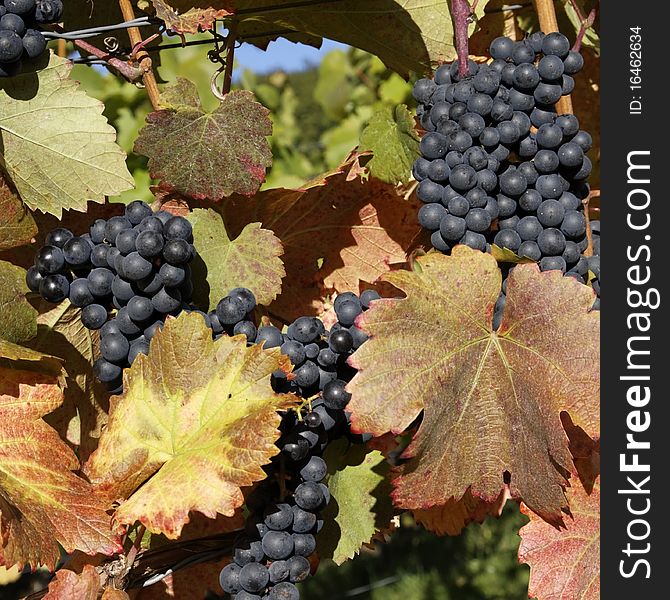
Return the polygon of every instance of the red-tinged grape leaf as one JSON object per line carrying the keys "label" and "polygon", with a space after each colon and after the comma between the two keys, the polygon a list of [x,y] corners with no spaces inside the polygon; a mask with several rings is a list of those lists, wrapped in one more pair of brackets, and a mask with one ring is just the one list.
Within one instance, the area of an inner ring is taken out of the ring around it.
{"label": "red-tinged grape leaf", "polygon": [[79,574],[65,568],[57,571],[55,576],[49,584],[48,590],[43,600],[97,600],[101,585],[101,580],[100,576],[94,567],[90,565],[85,565],[83,571]]}
{"label": "red-tinged grape leaf", "polygon": [[473,496],[468,490],[460,500],[451,499],[444,505],[423,510],[416,508],[413,512],[415,520],[429,530],[439,535],[447,535],[454,536],[459,535],[466,526],[473,522],[482,523],[488,516],[499,517],[508,497],[505,489],[494,502],[488,502]]}
{"label": "red-tinged grape leaf", "polygon": [[600,441],[592,439],[582,428],[574,425],[568,413],[564,412],[561,415],[561,420],[564,428],[569,439],[569,449],[573,459],[574,469],[587,493],[591,493],[595,482],[600,474]]}
{"label": "red-tinged grape leaf", "polygon": [[414,119],[405,104],[392,107],[385,106],[374,114],[360,136],[360,148],[373,151],[374,156],[367,164],[370,174],[382,181],[393,184],[401,183],[405,184],[409,183],[414,160],[420,156],[419,147],[419,137],[415,129]]}
{"label": "red-tinged grape leaf", "polygon": [[37,312],[28,302],[25,295],[28,291],[25,281],[26,271],[22,268],[5,261],[0,261],[0,337],[11,342],[22,342],[30,339],[37,334]]}
{"label": "red-tinged grape leaf", "polygon": [[187,216],[193,227],[194,246],[198,249],[198,257],[193,264],[193,279],[201,284],[195,286],[195,301],[204,308],[214,309],[219,301],[229,293],[232,288],[245,287],[253,291],[258,303],[262,305],[269,305],[281,292],[281,284],[285,271],[281,258],[283,251],[280,240],[270,230],[261,228],[260,223],[249,223],[236,238],[231,240],[227,232],[221,215],[215,209],[196,209]]}
{"label": "red-tinged grape leaf", "polygon": [[[278,450],[274,444],[278,435],[279,418],[277,411],[291,406],[295,401],[291,396],[275,394],[270,386],[270,374],[277,369],[290,370],[289,361],[276,349],[264,350],[258,346],[247,347],[245,336],[223,337],[215,342],[201,315],[194,313],[168,319],[163,330],[153,338],[148,356],[141,355],[124,374],[124,395],[111,398],[109,422],[101,437],[99,446],[86,465],[87,475],[102,492],[122,501],[113,518],[120,524],[131,524],[139,520],[151,533],[162,533],[171,539],[177,538],[188,521],[190,511],[198,511],[212,519],[219,513],[230,517],[243,502],[241,488],[266,477],[262,468]],[[179,493],[164,494],[167,488]]]}
{"label": "red-tinged grape leaf", "polygon": [[176,11],[167,3],[162,0],[150,0],[156,12],[156,16],[163,21],[168,29],[177,33],[189,33],[194,34],[200,31],[204,31],[212,29],[214,21],[222,19],[231,14],[225,9],[216,10],[212,8],[192,8],[181,15]]}
{"label": "red-tinged grape leaf", "polygon": [[[143,589],[134,600],[201,600],[207,596],[208,592],[220,593],[219,576],[221,569],[230,562],[230,554],[220,560],[195,565],[185,569],[181,569],[169,575],[156,584]],[[205,537],[241,530],[244,526],[245,520],[242,510],[238,510],[232,518],[220,516],[213,520],[197,514],[193,518],[184,528],[180,537],[180,543],[192,540],[201,540]],[[164,546],[168,553],[173,544]],[[194,542],[210,544],[209,540]]]}
{"label": "red-tinged grape leaf", "polygon": [[320,559],[329,558],[339,565],[352,558],[358,553],[363,545],[369,543],[376,533],[389,527],[394,511],[390,496],[391,487],[388,478],[390,468],[384,456],[378,451],[370,451],[363,445],[351,445],[346,439],[330,444],[323,456],[328,465],[328,485],[332,499],[323,514],[324,526],[317,539]]}
{"label": "red-tinged grape leaf", "polygon": [[126,155],[116,143],[116,132],[103,115],[103,104],[80,89],[78,82],[69,78],[73,63],[52,54],[48,65],[36,73],[31,72],[4,79],[0,86],[0,144],[3,150],[0,160],[0,165],[14,185],[24,203],[31,209],[52,214],[59,218],[64,209],[86,210],[87,200],[103,203],[106,196],[112,196],[134,187],[134,182],[125,164]]}
{"label": "red-tinged grape leaf", "polygon": [[519,561],[530,566],[529,596],[538,600],[598,600],[600,596],[600,485],[597,481],[590,495],[578,483],[568,491],[572,518],[566,518],[565,530],[556,528],[540,519],[522,503],[521,511],[530,517],[530,522],[520,529],[521,543],[519,549]]}
{"label": "red-tinged grape leaf", "polygon": [[106,513],[107,504],[88,482],[72,473],[81,466],[77,457],[42,418],[61,404],[63,396],[55,376],[0,365],[0,561],[6,565],[30,563],[33,567],[43,563],[53,568],[60,555],[59,543],[68,553],[77,549],[89,554],[101,553],[109,555],[122,550],[118,539],[111,531],[111,519]]}
{"label": "red-tinged grape leaf", "polygon": [[30,242],[37,232],[37,227],[34,219],[32,215],[23,204],[18,196],[0,173],[0,213],[3,217],[0,221],[0,251],[5,250],[26,244]]}
{"label": "red-tinged grape leaf", "polygon": [[282,284],[282,293],[269,308],[272,314],[289,321],[305,314],[320,314],[325,309],[323,298],[333,292],[365,289],[382,274],[405,264],[408,250],[421,231],[416,218],[419,203],[414,199],[408,201],[398,196],[393,186],[372,178],[365,182],[358,178],[347,181],[350,160],[325,179],[321,178],[299,190],[276,189],[260,192],[250,199],[233,197],[222,206],[226,228],[231,235],[238,235],[247,223],[257,221],[278,236],[284,248],[284,263],[287,273]]}
{"label": "red-tinged grape leaf", "polygon": [[[217,201],[234,193],[253,195],[259,188],[272,161],[272,155],[267,138],[272,132],[272,125],[268,115],[269,111],[256,101],[252,93],[243,89],[227,94],[217,109],[211,113],[204,112],[199,100],[150,113],[134,147],[134,151],[149,158],[149,170],[152,177],[159,179],[161,188],[196,198]],[[180,78],[176,84],[186,99],[197,99],[192,82]]]}
{"label": "red-tinged grape leaf", "polygon": [[594,296],[592,290],[557,271],[541,273],[536,265],[517,265],[508,277],[506,305],[499,330],[492,330],[493,307],[501,290],[501,273],[493,256],[458,245],[450,257],[433,252],[416,259],[415,271],[395,271],[383,277],[408,295],[405,299],[379,299],[356,322],[371,338],[349,360],[359,371],[349,385],[353,429],[380,435],[388,431],[401,432],[424,410],[421,426],[404,456],[410,459],[394,483],[393,501],[403,509],[427,509],[461,499],[468,488],[473,496],[493,503],[503,490],[505,474],[509,473],[511,498],[523,500],[530,508],[552,523],[561,523],[561,511],[567,507],[564,489],[572,461],[559,415],[564,410],[590,435],[596,435],[600,421],[594,417],[599,401],[599,313],[590,311]]}
{"label": "red-tinged grape leaf", "polygon": [[53,356],[19,345],[12,343],[0,338],[0,361],[4,362],[6,366],[10,366],[19,367],[25,370],[33,370],[56,377],[60,377],[63,372],[63,367],[59,359]]}
{"label": "red-tinged grape leaf", "polygon": [[98,382],[93,373],[93,363],[96,357],[98,337],[83,325],[80,318],[81,310],[72,306],[67,300],[55,306],[44,301],[38,301],[37,306],[39,312],[37,334],[29,343],[30,347],[43,352],[50,352],[62,359],[65,371],[64,402],[44,419],[59,432],[61,437],[77,448],[77,452],[81,460],[85,461],[97,446],[102,429],[106,423],[109,404],[109,395],[102,384]]}

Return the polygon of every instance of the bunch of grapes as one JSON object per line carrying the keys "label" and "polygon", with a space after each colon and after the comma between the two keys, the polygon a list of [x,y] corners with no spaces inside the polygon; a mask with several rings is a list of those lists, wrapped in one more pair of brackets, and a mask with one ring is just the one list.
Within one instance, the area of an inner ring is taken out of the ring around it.
{"label": "bunch of grapes", "polygon": [[[368,338],[355,325],[353,320],[380,296],[373,290],[366,290],[359,297],[349,292],[339,295],[334,303],[338,322],[327,331],[322,321],[312,317],[302,317],[293,322],[284,334],[272,326],[260,327],[255,339],[249,336],[250,325],[238,325],[249,321],[240,320],[235,324],[227,323],[225,327],[242,328],[250,343],[264,343],[266,347],[279,347],[294,365],[295,380],[290,381],[276,373],[272,383],[277,391],[293,393],[310,400],[298,411],[288,411],[283,414],[280,429],[282,434],[277,444],[282,451],[265,469],[268,476],[246,499],[250,512],[244,533],[236,542],[233,561],[221,571],[220,580],[221,587],[236,600],[299,600],[300,594],[295,584],[306,579],[311,571],[310,559],[316,551],[315,535],[324,524],[320,512],[330,501],[330,493],[323,481],[327,474],[327,465],[321,455],[332,440],[346,435],[352,442],[364,442],[369,437],[351,435],[346,407],[351,397],[344,387],[356,371],[346,364],[347,357]],[[249,304],[232,309],[231,305],[237,306],[236,298],[245,301],[239,290],[235,290],[216,307],[218,320],[232,320],[232,314],[241,315]]]}
{"label": "bunch of grapes", "polygon": [[419,212],[420,225],[432,232],[431,241],[434,248],[447,254],[456,243],[489,252],[492,243],[539,262],[541,270],[559,269],[585,283],[588,271],[586,224],[582,201],[590,193],[586,181],[593,167],[586,154],[592,146],[591,136],[580,129],[578,119],[572,114],[557,115],[555,103],[574,88],[573,76],[584,66],[580,53],[571,50],[568,39],[560,33],[534,33],[522,42],[499,36],[490,46],[492,63],[480,65],[468,60],[468,75],[460,77],[458,61],[438,67],[433,80],[421,78],[414,87],[414,96],[418,103],[417,114],[425,131],[420,147],[422,156],[415,161],[412,174],[419,183],[418,196],[424,203]]}
{"label": "bunch of grapes", "polygon": [[[57,303],[68,298],[71,304],[82,309],[81,320],[85,328],[101,331],[101,356],[95,363],[95,375],[113,391],[120,391],[122,369],[132,364],[138,353],[147,354],[149,342],[168,314],[176,315],[183,309],[193,310],[189,302],[193,289],[189,264],[195,255],[191,225],[185,218],[161,211],[154,214],[146,203],[136,200],[126,207],[124,216],[115,216],[108,220],[98,219],[91,225],[89,233],[79,236],[64,228],[56,228],[47,235],[44,246],[36,254],[34,265],[27,271],[27,284],[30,290],[38,293],[47,301]],[[116,309],[116,316],[108,321],[109,311]]]}
{"label": "bunch of grapes", "polygon": [[63,0],[0,0],[0,77],[10,77],[19,73],[25,60],[38,58],[46,51],[47,43],[45,38],[39,30],[40,25],[56,23],[61,20],[63,12]]}

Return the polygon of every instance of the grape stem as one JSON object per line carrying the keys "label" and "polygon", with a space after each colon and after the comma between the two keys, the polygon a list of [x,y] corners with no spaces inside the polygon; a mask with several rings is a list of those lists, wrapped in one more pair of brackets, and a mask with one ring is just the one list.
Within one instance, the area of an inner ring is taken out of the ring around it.
{"label": "grape stem", "polygon": [[596,10],[594,7],[590,12],[587,18],[582,20],[582,22],[574,44],[572,50],[578,53],[581,49],[582,42],[587,30],[592,26],[595,21],[596,15]]}
{"label": "grape stem", "polygon": [[136,82],[141,80],[142,76],[142,70],[118,58],[111,56],[106,52],[81,39],[78,39],[74,41],[75,46],[96,57],[114,69],[131,82]]}
{"label": "grape stem", "polygon": [[[152,66],[152,60],[148,52],[141,46],[143,41],[138,27],[128,27],[128,34],[133,48],[140,48],[137,57],[142,74],[142,80],[154,110],[160,110],[160,94]],[[127,21],[133,21],[135,18],[133,7],[130,0],[119,0],[119,5],[123,14],[123,18]]]}
{"label": "grape stem", "polygon": [[469,54],[468,31],[470,20],[473,12],[467,0],[451,0],[452,14],[453,19],[457,54],[459,62],[458,73],[460,77],[466,77],[469,71],[468,62]]}

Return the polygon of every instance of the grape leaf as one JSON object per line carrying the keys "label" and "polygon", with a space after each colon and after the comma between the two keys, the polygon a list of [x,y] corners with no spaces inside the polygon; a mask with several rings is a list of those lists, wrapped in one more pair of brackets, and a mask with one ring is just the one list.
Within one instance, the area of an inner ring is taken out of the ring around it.
{"label": "grape leaf", "polygon": [[42,300],[37,306],[39,313],[36,337],[29,342],[30,347],[39,351],[50,352],[62,359],[65,371],[64,402],[44,419],[58,431],[61,437],[77,447],[77,453],[82,461],[86,460],[90,454],[97,446],[102,428],[107,423],[108,394],[102,385],[95,378],[92,367],[96,356],[97,337],[83,325],[80,318],[81,310],[72,306],[67,300],[55,306]]}
{"label": "grape leaf", "polygon": [[73,63],[53,55],[47,67],[37,73],[27,73],[3,80],[0,84],[0,142],[4,148],[0,159],[0,166],[7,173],[22,199],[31,209],[50,213],[60,218],[63,209],[85,210],[87,199],[102,203],[106,195],[115,195],[134,186],[134,182],[125,165],[125,154],[115,142],[116,132],[103,115],[103,104],[80,91],[78,82],[68,79]]}
{"label": "grape leaf", "polygon": [[473,522],[481,523],[489,516],[499,517],[503,509],[507,499],[506,491],[501,492],[500,496],[493,502],[487,502],[472,495],[469,490],[457,501],[452,498],[443,505],[426,509],[415,509],[413,512],[415,520],[429,530],[439,535],[445,535],[457,536],[469,524]]}
{"label": "grape leaf", "polygon": [[37,232],[37,227],[34,219],[30,212],[24,206],[19,198],[0,174],[0,212],[3,216],[0,226],[0,251],[16,247],[30,242],[33,237]]}
{"label": "grape leaf", "polygon": [[375,533],[388,526],[393,516],[393,508],[390,498],[391,485],[388,481],[389,466],[384,456],[378,451],[369,451],[362,445],[350,445],[346,439],[329,444],[324,456],[328,466],[328,485],[331,495],[331,501],[323,514],[324,526],[318,537],[319,555],[321,559],[330,558],[339,565],[351,558],[360,551],[361,547],[372,539]]}
{"label": "grape leaf", "polygon": [[207,282],[209,289],[209,294],[200,286],[196,286],[195,300],[202,306],[214,309],[219,301],[234,287],[246,287],[252,290],[259,304],[267,305],[275,299],[281,290],[281,282],[286,273],[280,257],[283,252],[281,243],[271,230],[262,229],[259,223],[251,223],[246,226],[235,240],[230,240],[220,214],[212,209],[196,209],[187,216],[193,227],[194,244],[199,250],[199,260],[194,261],[193,268],[194,281]]}
{"label": "grape leaf", "polygon": [[522,263],[529,263],[536,262],[526,256],[521,257],[507,247],[500,247],[495,244],[491,244],[491,253],[498,262],[519,264]]}
{"label": "grape leaf", "polygon": [[32,565],[45,564],[52,567],[60,557],[59,543],[68,553],[78,549],[90,554],[111,554],[122,550],[117,537],[112,534],[104,500],[95,493],[91,485],[71,472],[79,469],[79,462],[76,456],[60,439],[55,431],[41,418],[62,403],[62,393],[55,376],[6,366],[0,365],[0,522],[2,529],[0,564],[28,563]]}
{"label": "grape leaf", "polygon": [[[148,356],[140,356],[124,374],[124,395],[112,398],[109,423],[101,437],[99,446],[88,461],[86,471],[92,481],[112,498],[124,499],[114,516],[117,523],[131,524],[138,520],[151,532],[175,539],[189,520],[188,511],[198,511],[212,519],[219,513],[231,517],[244,500],[240,488],[266,477],[261,467],[278,451],[274,443],[278,435],[279,416],[276,412],[294,403],[292,396],[275,394],[270,387],[270,373],[281,368],[289,372],[289,361],[276,349],[266,351],[257,346],[247,348],[245,336],[223,337],[214,342],[200,314],[192,313],[168,319],[163,330],[153,338]],[[180,493],[164,494],[167,488]]]}
{"label": "grape leaf", "polygon": [[[181,13],[194,7],[223,8],[235,13],[239,35],[242,39],[265,49],[270,41],[282,36],[293,41],[319,46],[324,37],[362,49],[379,57],[386,65],[404,75],[411,71],[428,72],[432,65],[454,59],[456,55],[452,21],[448,3],[440,0],[342,0],[335,2],[297,4],[291,0],[268,0],[260,3],[255,0],[169,0],[169,4]],[[469,33],[474,31],[478,19],[483,17],[487,0],[477,2]]]}
{"label": "grape leaf", "polygon": [[567,507],[564,491],[566,484],[565,474],[572,462],[559,414],[564,410],[591,436],[598,430],[597,410],[599,393],[599,314],[589,311],[595,297],[591,289],[556,271],[541,273],[536,265],[517,265],[508,277],[506,305],[500,329],[492,331],[492,310],[501,289],[501,275],[493,256],[458,245],[450,256],[433,253],[417,258],[418,271],[394,271],[383,278],[405,292],[408,298],[378,300],[356,323],[372,337],[349,360],[359,371],[347,388],[354,395],[349,405],[353,429],[379,435],[388,431],[401,432],[424,410],[423,420],[405,456],[412,457],[394,483],[394,501],[400,508],[425,509],[446,504],[451,498],[458,500],[467,492],[488,502],[494,502],[504,488],[505,473],[509,473],[511,498],[521,499],[534,511],[553,524],[561,524],[561,510]]}
{"label": "grape leaf", "polygon": [[94,567],[90,565],[85,565],[81,574],[78,574],[68,569],[59,569],[50,583],[46,594],[43,600],[67,600],[71,599],[82,600],[97,600],[99,591],[101,586],[101,578]]}
{"label": "grape leaf", "polygon": [[0,261],[0,337],[12,342],[22,342],[35,336],[37,331],[37,311],[31,307],[24,295],[28,290],[25,282],[26,270],[5,261]]}
{"label": "grape leaf", "polygon": [[415,130],[413,117],[405,105],[401,105],[393,107],[385,107],[374,114],[366,127],[361,133],[360,142],[360,150],[371,150],[374,156],[367,165],[371,175],[385,182],[393,184],[400,182],[406,185],[409,181],[414,160],[420,156],[419,149],[419,137]]}
{"label": "grape leaf", "polygon": [[152,177],[161,180],[160,187],[199,199],[207,198],[217,201],[234,193],[252,195],[258,190],[272,161],[272,155],[267,138],[273,131],[268,115],[269,111],[256,101],[250,91],[240,90],[229,93],[213,113],[205,113],[193,90],[194,83],[180,78],[176,85],[190,103],[149,113],[146,124],[135,143],[134,151],[149,157],[149,170]]}
{"label": "grape leaf", "polygon": [[150,0],[156,12],[156,17],[165,22],[167,28],[172,31],[179,33],[189,33],[194,34],[199,31],[204,31],[212,29],[215,20],[219,20],[230,14],[226,9],[216,10],[212,8],[193,8],[182,14],[180,14],[162,0]]}
{"label": "grape leaf", "polygon": [[600,596],[600,486],[597,482],[589,496],[579,484],[568,491],[573,519],[567,519],[566,531],[560,530],[542,521],[522,504],[521,511],[530,517],[530,522],[520,530],[521,542],[519,549],[519,561],[530,566],[529,596],[542,600],[598,600]]}
{"label": "grape leaf", "polygon": [[405,263],[408,250],[421,230],[416,218],[419,203],[414,199],[407,201],[398,196],[393,186],[373,178],[364,181],[357,177],[349,180],[350,166],[357,163],[355,155],[336,170],[298,190],[275,189],[261,192],[251,199],[233,197],[222,206],[226,228],[231,235],[239,235],[246,223],[259,221],[281,239],[284,250],[284,263],[287,273],[282,284],[282,293],[269,308],[272,313],[286,320],[292,320],[303,314],[319,314],[324,310],[323,297],[333,291],[357,290],[391,269]]}

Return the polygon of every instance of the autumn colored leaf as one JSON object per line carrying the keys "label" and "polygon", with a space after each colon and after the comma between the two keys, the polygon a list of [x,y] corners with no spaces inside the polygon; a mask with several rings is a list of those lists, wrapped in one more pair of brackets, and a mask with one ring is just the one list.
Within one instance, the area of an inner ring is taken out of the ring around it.
{"label": "autumn colored leaf", "polygon": [[25,281],[26,271],[22,268],[5,261],[0,261],[0,337],[11,342],[22,342],[30,339],[36,335],[37,329],[37,312],[27,301],[25,295],[28,291]]}
{"label": "autumn colored leaf", "polygon": [[67,301],[54,305],[41,300],[36,306],[39,310],[37,336],[29,342],[30,347],[42,352],[50,352],[62,359],[65,372],[64,401],[57,409],[44,418],[59,434],[76,448],[81,461],[85,461],[97,446],[102,428],[107,422],[108,399],[109,395],[102,384],[96,380],[93,371],[93,363],[96,357],[97,336],[83,325],[80,318],[81,310],[73,306]]}
{"label": "autumn colored leaf", "polygon": [[168,29],[177,33],[189,33],[194,34],[200,31],[204,31],[212,29],[214,21],[222,19],[230,14],[226,9],[216,10],[212,8],[193,8],[182,14],[180,14],[162,0],[150,0],[156,12],[156,16],[163,21]]}
{"label": "autumn colored leaf", "polygon": [[482,523],[488,516],[499,517],[507,500],[507,490],[504,490],[494,502],[488,502],[473,496],[469,490],[459,500],[451,499],[443,505],[425,509],[415,509],[413,513],[415,520],[429,530],[439,535],[447,535],[454,536],[459,535],[466,526],[473,522]]}
{"label": "autumn colored leaf", "polygon": [[384,456],[379,451],[369,451],[362,445],[350,445],[347,440],[340,440],[329,445],[324,454],[324,458],[328,465],[328,485],[332,499],[323,514],[324,526],[318,537],[319,555],[321,559],[330,558],[339,565],[358,554],[362,546],[370,541],[377,532],[388,527],[393,515],[393,508],[390,498],[390,485],[388,478],[390,468]]}
{"label": "autumn colored leaf", "polygon": [[64,209],[85,210],[87,199],[103,203],[106,196],[112,196],[134,187],[134,182],[125,164],[126,155],[116,143],[116,132],[103,115],[103,103],[86,95],[77,82],[69,78],[72,62],[51,54],[50,63],[36,73],[25,73],[4,80],[0,87],[0,143],[3,151],[0,157],[0,165],[14,185],[24,203],[30,208],[60,217]]}
{"label": "autumn colored leaf", "polygon": [[[232,289],[238,287],[246,287],[252,290],[259,304],[268,305],[277,297],[281,290],[281,282],[285,274],[284,266],[280,258],[283,252],[281,243],[271,230],[262,229],[259,223],[251,223],[245,226],[237,238],[231,240],[227,232],[221,216],[218,212],[212,209],[196,209],[187,216],[193,227],[194,244],[198,251],[199,260],[193,263],[193,279],[202,285],[196,285],[195,300],[202,306],[214,309],[219,301]],[[207,282],[208,294],[202,283]]]}
{"label": "autumn colored leaf", "polygon": [[2,214],[2,220],[0,223],[0,251],[19,246],[29,243],[34,235],[37,233],[37,227],[33,217],[23,204],[21,200],[0,173],[0,214]]}
{"label": "autumn colored leaf", "polygon": [[392,184],[409,182],[414,161],[420,156],[419,147],[419,137],[416,133],[414,119],[405,105],[392,107],[385,107],[374,114],[360,136],[360,150],[371,150],[374,155],[367,165],[371,175],[385,182]]}
{"label": "autumn colored leaf", "polygon": [[185,99],[184,104],[149,113],[145,127],[141,130],[133,151],[148,157],[151,176],[160,180],[161,189],[173,191],[198,199],[207,198],[216,202],[234,193],[252,195],[258,190],[272,161],[272,156],[267,137],[273,132],[267,109],[257,102],[251,92],[239,89],[228,94],[213,113],[205,113],[194,89],[196,84],[180,78],[168,93],[173,98],[180,95]]}
{"label": "autumn colored leaf", "polygon": [[416,216],[418,205],[415,199],[408,201],[398,196],[393,186],[372,178],[366,182],[357,177],[348,179],[354,156],[325,178],[319,178],[299,190],[275,189],[261,192],[250,199],[233,197],[222,206],[227,232],[236,237],[248,222],[261,222],[263,227],[272,230],[281,241],[284,249],[283,259],[287,274],[282,283],[282,293],[270,307],[271,313],[289,321],[305,314],[320,314],[325,308],[323,298],[334,291],[360,290],[389,270],[405,264],[407,252],[420,231]]}
{"label": "autumn colored leaf", "polygon": [[378,300],[356,323],[372,337],[349,360],[359,371],[347,388],[354,395],[347,409],[352,411],[352,428],[377,434],[403,431],[423,409],[423,421],[405,455],[410,459],[394,483],[394,501],[401,508],[424,509],[444,505],[451,499],[459,500],[467,490],[487,502],[494,502],[503,490],[505,473],[509,473],[511,498],[522,499],[531,509],[553,524],[561,523],[561,510],[567,508],[564,474],[573,463],[560,419],[560,411],[567,411],[578,425],[594,437],[600,425],[593,409],[599,403],[599,312],[591,312],[593,290],[555,271],[541,273],[536,265],[517,265],[508,277],[507,301],[500,329],[492,330],[492,310],[501,289],[501,275],[493,256],[458,245],[449,257],[433,252],[418,258],[414,272],[396,270],[383,278],[403,291],[408,298]]}
{"label": "autumn colored leaf", "polygon": [[110,517],[105,512],[107,505],[94,491],[91,485],[71,472],[79,469],[79,461],[73,452],[41,418],[59,406],[63,397],[55,376],[0,365],[0,521],[2,534],[0,552],[0,562],[7,565],[28,563],[34,566],[44,564],[52,567],[60,557],[60,544],[68,553],[77,549],[90,554],[100,553],[109,555],[121,550],[118,539],[110,530]]}
{"label": "autumn colored leaf", "polygon": [[566,529],[558,529],[540,519],[522,503],[521,511],[530,517],[530,522],[520,530],[521,542],[519,549],[519,561],[530,566],[529,596],[542,600],[598,600],[600,596],[600,485],[598,481],[589,496],[579,484],[569,490],[571,518],[566,518]]}
{"label": "autumn colored leaf", "polygon": [[[257,345],[247,348],[245,336],[223,337],[214,342],[200,314],[183,314],[168,319],[163,330],[153,338],[148,356],[141,355],[124,374],[124,395],[112,398],[109,423],[87,465],[87,474],[99,489],[122,502],[115,514],[116,523],[131,524],[139,520],[151,533],[162,533],[172,539],[178,537],[192,510],[213,518],[219,513],[230,517],[243,502],[241,488],[266,477],[262,468],[278,450],[274,444],[280,419],[277,412],[295,402],[294,396],[274,394],[270,385],[270,374],[277,369],[290,370],[289,361],[276,349],[266,351]],[[164,494],[167,488],[179,493]]]}
{"label": "autumn colored leaf", "polygon": [[46,594],[43,600],[97,600],[101,584],[100,576],[92,565],[85,565],[81,574],[78,574],[68,569],[60,569],[50,583]]}

